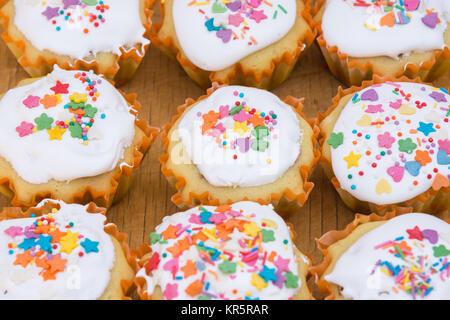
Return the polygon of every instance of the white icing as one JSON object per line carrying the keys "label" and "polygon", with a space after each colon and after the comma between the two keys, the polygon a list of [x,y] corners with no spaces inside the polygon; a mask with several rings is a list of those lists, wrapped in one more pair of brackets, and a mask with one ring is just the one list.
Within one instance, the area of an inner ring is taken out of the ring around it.
{"label": "white icing", "polygon": [[[389,83],[373,86],[360,91],[351,99],[341,112],[333,130],[333,134],[343,133],[343,143],[335,148],[331,146],[332,165],[334,173],[342,188],[360,200],[367,201],[381,205],[399,203],[413,198],[430,189],[435,179],[438,174],[448,179],[450,172],[448,164],[450,151],[449,130],[449,121],[445,122],[447,112],[450,101],[450,96],[442,91],[426,85],[404,82],[396,84]],[[400,150],[400,140],[408,140],[416,147],[409,153]],[[377,101],[359,100],[374,90],[378,93]],[[360,158],[353,165],[344,159],[352,153]],[[432,124],[434,132],[426,134],[418,129]],[[391,141],[391,145],[379,141],[381,135],[388,136]],[[428,160],[425,165],[417,164],[426,152]],[[408,100],[399,91],[397,95],[392,91],[400,85],[399,89],[406,95],[411,94]],[[426,106],[421,108],[417,108],[416,101],[425,102]],[[437,102],[431,95],[437,95],[446,101]],[[377,127],[377,122],[384,123]],[[418,173],[413,170],[419,168]],[[368,112],[384,110],[381,112]]]}
{"label": "white icing", "polygon": [[[209,97],[199,102],[184,114],[178,126],[178,131],[185,149],[194,164],[209,183],[215,186],[231,186],[236,187],[257,186],[271,183],[280,177],[294,164],[300,153],[302,134],[297,116],[291,107],[270,92],[258,89],[238,86],[229,86],[217,90]],[[247,120],[248,130],[243,134],[239,131],[235,131],[236,123],[233,117],[229,116],[217,121],[218,126],[220,122],[226,130],[219,138],[227,143],[227,148],[223,147],[222,142],[217,144],[216,137],[207,133],[202,136],[203,115],[210,111],[219,112],[221,107],[229,105],[229,110],[235,107],[235,101],[245,101],[249,109],[255,109],[266,114],[272,111],[276,114],[276,123],[266,140],[269,144],[265,151],[256,151],[250,145],[257,140],[253,132],[254,128]],[[233,140],[250,138],[247,152],[242,152],[237,144],[233,147]],[[234,92],[245,93],[243,98],[235,96]],[[172,160],[175,161],[176,151],[172,155]],[[199,112],[203,114],[199,118]]]}
{"label": "white icing", "polygon": [[[16,129],[23,121],[34,124],[35,119],[45,113],[55,120],[70,121],[74,115],[63,107],[70,102],[71,93],[86,93],[86,85],[73,76],[80,71],[64,71],[56,67],[54,71],[45,77],[30,84],[10,90],[5,95],[0,101],[0,155],[9,162],[20,177],[29,182],[35,184],[45,183],[53,179],[59,181],[70,181],[78,178],[94,176],[113,170],[123,157],[125,148],[131,145],[135,132],[134,125],[135,117],[130,114],[130,109],[127,103],[120,93],[107,81],[97,76],[92,72],[86,73],[92,81],[97,81],[96,87],[100,95],[95,103],[89,97],[87,103],[98,109],[94,118],[95,122],[92,129],[88,131],[88,145],[84,145],[82,140],[72,138],[69,129],[64,133],[61,140],[50,140],[47,130],[42,130],[24,137],[20,137]],[[41,104],[37,107],[31,109],[25,106],[23,102],[29,95],[42,97],[46,94],[53,94],[50,88],[54,87],[57,81],[69,85],[69,94],[61,94],[62,101],[55,107],[47,109]],[[102,119],[102,113],[107,117]]]}
{"label": "white icing", "polygon": [[[86,212],[87,206],[58,202],[62,208],[53,216],[61,228],[72,222],[74,225],[70,231],[85,236],[78,242],[82,242],[84,238],[88,238],[93,241],[99,242],[98,247],[99,252],[85,253],[81,258],[78,252],[84,252],[83,248],[79,246],[69,254],[61,252],[61,259],[67,259],[65,270],[56,274],[56,279],[44,281],[40,273],[42,269],[30,264],[25,268],[13,264],[16,258],[16,254],[10,255],[8,245],[13,240],[19,243],[24,239],[23,234],[12,238],[4,232],[11,226],[27,227],[32,224],[37,218],[13,219],[0,222],[0,241],[1,245],[0,256],[0,299],[44,299],[67,300],[78,299],[87,300],[100,298],[110,281],[110,273],[115,260],[115,253],[113,243],[110,236],[104,232],[104,224],[106,217],[101,214],[91,214]],[[44,200],[38,207],[42,206],[47,200]],[[24,249],[16,249],[20,253]]]}
{"label": "white icing", "polygon": [[[37,0],[14,0],[15,12],[14,22],[16,26],[31,43],[40,51],[47,50],[60,55],[65,55],[75,59],[83,59],[101,52],[110,52],[121,55],[120,47],[130,48],[140,44],[144,46],[150,43],[144,36],[145,30],[140,17],[140,0],[103,0],[104,4],[108,5],[109,9],[103,12],[95,10],[96,6],[88,6],[84,8],[78,5],[70,6],[64,11],[64,0],[49,0],[45,1]],[[105,18],[105,23],[100,23],[98,27],[94,26],[85,15],[86,11],[97,16],[101,15]],[[48,19],[51,15],[47,16],[43,15],[47,7],[63,9],[65,14]],[[64,19],[67,13],[71,14],[72,23]],[[83,31],[87,28],[89,30],[87,34]],[[51,21],[56,21],[55,25]],[[61,30],[57,31],[58,26]]]}
{"label": "white icing", "polygon": [[[412,295],[398,288],[396,293],[392,288],[396,285],[393,277],[388,276],[378,268],[373,271],[378,260],[389,261],[392,265],[403,264],[402,259],[398,257],[394,258],[388,249],[373,249],[377,246],[398,237],[403,236],[408,245],[412,248],[415,257],[428,255],[438,263],[437,269],[446,263],[439,263],[439,259],[434,257],[433,247],[443,245],[448,249],[450,245],[448,237],[450,233],[450,224],[430,215],[415,213],[400,216],[392,219],[361,236],[355,243],[344,252],[336,263],[331,273],[325,276],[326,280],[344,288],[341,292],[344,297],[359,300],[379,300],[383,299],[398,300],[413,299]],[[431,280],[430,284],[434,289],[424,298],[432,300],[446,300],[450,299],[449,273],[445,271],[439,271],[433,274],[426,272]],[[406,229],[413,229],[416,225],[422,230],[431,229],[438,232],[439,238],[437,244],[432,244],[426,239],[420,243],[425,246],[416,245],[419,241],[415,239],[410,239]],[[441,257],[441,261],[448,261],[448,257]],[[423,268],[424,272],[432,266],[428,265]],[[415,263],[419,269],[421,263]],[[408,257],[409,261],[416,259]],[[418,293],[416,299],[421,298]]]}
{"label": "white icing", "polygon": [[[180,269],[190,260],[203,265],[206,269],[202,271],[197,268],[196,274],[183,279],[183,271],[179,270],[176,275],[182,278],[174,280],[171,272],[164,270],[165,264],[171,261],[173,257],[167,250],[189,233],[183,232],[175,239],[169,239],[167,244],[158,242],[152,245],[152,252],[159,254],[161,261],[157,269],[153,270],[149,277],[144,267],[136,274],[146,280],[147,291],[151,296],[156,286],[160,286],[164,294],[168,284],[177,286],[177,296],[173,299],[193,299],[185,291],[188,286],[196,280],[201,280],[203,274],[205,274],[204,284],[209,283],[209,288],[202,291],[212,294],[212,298],[228,299],[251,298],[281,300],[293,297],[302,286],[302,282],[298,279],[296,288],[290,288],[283,285],[280,289],[271,279],[261,291],[251,284],[252,275],[262,271],[263,252],[267,252],[265,266],[272,269],[278,270],[277,266],[269,260],[269,255],[273,252],[277,253],[276,263],[279,257],[289,260],[285,267],[293,274],[298,277],[298,263],[294,251],[294,245],[291,240],[289,230],[282,218],[275,213],[271,205],[263,206],[253,202],[239,202],[230,206],[235,214],[242,210],[242,215],[233,218],[236,219],[249,221],[256,224],[261,229],[273,231],[274,241],[263,242],[258,245],[262,248],[256,263],[252,265],[240,261],[242,257],[240,252],[248,252],[250,248],[243,248],[239,242],[255,239],[244,232],[240,232],[235,228],[228,241],[214,241],[210,238],[204,241],[204,246],[218,248],[222,253],[213,266],[202,259],[197,248],[193,245],[178,257],[178,265]],[[189,226],[188,230],[197,229],[188,234],[194,236],[198,228],[210,230],[216,226],[210,223],[204,224],[193,223],[192,216],[200,214],[201,210],[197,207],[184,212],[180,212],[173,215],[164,217],[163,221],[156,229],[155,233],[161,233],[171,225],[184,227]],[[237,260],[236,272],[225,274],[217,267],[228,257],[225,253],[230,253],[234,256],[231,261],[236,264]],[[216,207],[210,206],[201,207],[215,214]],[[232,218],[229,214],[225,213],[227,220]],[[162,257],[163,253],[167,253],[167,257]],[[214,272],[218,276],[216,277],[210,271]],[[281,274],[286,275],[284,270]]]}
{"label": "white icing", "polygon": [[[379,20],[387,13],[373,7],[366,8],[362,6],[354,7],[351,0],[327,0],[326,6],[322,20],[323,36],[329,46],[337,46],[341,52],[353,57],[363,57],[386,56],[395,58],[403,54],[408,54],[412,52],[422,52],[445,48],[444,33],[450,20],[450,2],[446,0],[422,0],[418,10],[405,12],[411,16],[411,21],[407,24],[396,24],[392,27],[380,26]],[[422,22],[422,18],[426,15],[426,10],[434,9],[438,14],[440,21],[433,29]],[[399,20],[398,15],[399,9],[394,9],[397,23]],[[418,2],[413,0],[408,2]]]}
{"label": "white icing", "polygon": [[[278,0],[270,1],[271,6],[261,0],[238,0],[225,5],[230,6],[235,2],[242,1],[241,9],[236,11],[229,9],[218,0],[202,1],[189,5],[192,1],[184,0],[173,0],[172,14],[177,38],[183,51],[190,61],[198,67],[208,71],[217,71],[227,68],[253,53],[266,47],[283,38],[292,28],[297,17],[296,6],[296,0]],[[208,31],[205,23],[210,19],[214,19],[214,27],[222,26],[222,32],[234,32],[229,41],[225,42],[216,35],[216,31]],[[252,19],[253,14],[248,14],[251,7],[259,13],[263,11],[265,18],[259,21]],[[222,13],[213,13],[214,5],[219,5],[226,11]],[[239,16],[243,19],[233,23],[233,17]],[[251,37],[256,40],[255,44]]]}

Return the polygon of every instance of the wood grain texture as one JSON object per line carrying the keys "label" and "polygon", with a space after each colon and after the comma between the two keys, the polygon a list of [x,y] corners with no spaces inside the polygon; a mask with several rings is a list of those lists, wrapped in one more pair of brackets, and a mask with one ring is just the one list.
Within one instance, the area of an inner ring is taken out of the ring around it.
{"label": "wood grain texture", "polygon": [[[117,224],[120,231],[128,234],[130,248],[138,248],[143,241],[148,241],[149,235],[165,216],[178,212],[177,207],[169,200],[174,192],[161,173],[158,157],[164,151],[159,136],[138,170],[136,179],[128,195],[118,204],[111,208],[108,214],[108,221]],[[161,127],[175,115],[177,106],[182,105],[187,97],[197,98],[205,92],[193,82],[176,63],[165,56],[156,48],[151,46],[134,79],[120,88],[127,93],[137,93],[142,106],[140,117],[146,119],[154,126]],[[321,262],[321,253],[317,250],[314,239],[330,230],[343,228],[353,220],[354,213],[345,207],[319,165],[314,171],[311,180],[315,183],[315,187],[308,201],[300,211],[287,220],[293,224],[298,235],[296,243],[300,250],[312,256],[316,263]],[[307,117],[315,117],[318,111],[324,112],[331,104],[331,99],[335,95],[340,84],[329,72],[317,46],[313,45],[302,61],[298,63],[290,78],[272,92],[283,98],[288,95],[305,98],[305,113]],[[4,92],[13,87],[22,79],[28,76],[18,64],[3,42],[0,45],[0,92]],[[437,86],[450,87],[450,74],[433,83]],[[2,196],[0,200],[0,207],[9,206],[9,200]],[[158,20],[157,12],[152,20]]]}

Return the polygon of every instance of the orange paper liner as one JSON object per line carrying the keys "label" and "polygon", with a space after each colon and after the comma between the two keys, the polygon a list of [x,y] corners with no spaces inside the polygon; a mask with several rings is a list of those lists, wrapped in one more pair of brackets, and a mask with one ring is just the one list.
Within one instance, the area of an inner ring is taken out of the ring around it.
{"label": "orange paper liner", "polygon": [[[152,252],[150,245],[144,241],[138,249],[132,251],[133,256],[137,262],[137,268],[136,274],[139,269],[145,268],[149,258],[143,259],[142,258]],[[146,289],[146,280],[142,277],[135,277],[134,282],[137,289],[137,292],[141,300],[153,300],[151,295],[149,295]],[[296,237],[297,239],[297,234],[292,223],[287,222],[286,224],[290,230],[291,234],[292,242],[296,243],[295,242]],[[301,252],[309,261],[311,265],[313,265],[313,261],[312,257],[308,254]],[[311,300],[315,300],[311,293],[312,289],[308,283],[304,283],[308,286]],[[307,281],[312,275],[308,269],[308,273],[306,277]],[[147,270],[145,270],[147,276],[149,276]]]}
{"label": "orange paper liner", "polygon": [[[298,45],[294,53],[286,51],[279,56],[273,58],[271,64],[270,68],[257,72],[253,69],[246,69],[240,62],[234,63],[232,72],[229,72],[224,80],[217,77],[216,72],[203,70],[195,65],[186,57],[177,43],[176,38],[170,36],[165,38],[159,38],[159,31],[163,25],[165,17],[165,1],[160,0],[160,7],[162,19],[160,22],[154,24],[150,37],[153,44],[159,48],[172,59],[177,60],[190,77],[200,85],[204,89],[208,88],[215,82],[222,84],[229,84],[253,86],[263,89],[270,89],[276,87],[286,80],[289,76],[299,58],[306,52],[317,36],[312,18],[310,5],[305,4],[302,16],[305,20],[312,30],[307,30],[297,41]],[[309,2],[312,0],[301,0]]]}
{"label": "orange paper liner", "polygon": [[[390,211],[383,216],[373,213],[369,215],[363,214],[356,214],[354,220],[346,226],[346,228],[342,230],[333,230],[326,233],[319,239],[315,238],[317,246],[324,256],[321,263],[310,268],[310,271],[315,278],[315,282],[320,291],[325,297],[326,300],[335,300],[335,296],[332,289],[335,285],[323,279],[324,274],[332,262],[333,258],[328,250],[330,246],[347,237],[359,226],[366,223],[385,221],[387,221],[395,217],[413,212],[411,208],[397,208],[396,210]],[[450,223],[450,219],[444,220]]]}
{"label": "orange paper liner", "polygon": [[[207,90],[207,94],[202,96],[196,100],[188,98],[185,103],[177,108],[178,113],[173,117],[171,122],[164,125],[161,133],[161,137],[165,151],[166,152],[158,157],[161,164],[161,170],[164,176],[169,180],[175,180],[175,187],[177,191],[171,198],[173,203],[182,209],[196,207],[198,204],[216,206],[223,204],[230,204],[237,201],[233,201],[229,199],[224,203],[220,203],[219,199],[214,198],[207,192],[200,194],[190,191],[188,199],[183,199],[181,192],[186,183],[184,176],[176,176],[173,171],[167,168],[166,163],[170,156],[168,152],[169,142],[168,134],[171,129],[179,118],[183,115],[186,109],[192,105],[208,97],[215,91],[220,88],[226,86],[213,83],[212,87]],[[303,180],[303,186],[304,192],[297,194],[287,188],[281,193],[272,193],[269,199],[259,199],[255,201],[262,205],[273,204],[276,210],[279,209],[283,210],[283,208],[277,208],[277,205],[286,201],[290,204],[294,203],[298,207],[303,207],[315,185],[307,179],[320,158],[320,152],[315,147],[313,151],[314,158],[311,164],[307,165],[301,165],[300,170],[300,174]],[[302,111],[303,107],[303,100],[289,96],[283,101],[291,106],[298,115],[305,119],[305,117]],[[313,129],[312,142],[314,148],[317,144],[317,140],[320,130],[316,119],[307,120]],[[248,199],[245,195],[240,201],[247,201]],[[285,213],[289,212],[281,212],[281,214]]]}
{"label": "orange paper liner", "polygon": [[[52,200],[48,200],[42,207],[32,207],[24,211],[18,207],[5,207],[0,213],[0,221],[25,218],[29,218],[33,215],[37,217],[50,213],[52,209],[60,209],[60,205]],[[130,251],[128,244],[128,234],[119,232],[116,224],[108,223],[107,226],[105,221],[104,231],[109,235],[118,241],[122,249],[128,263],[136,274],[138,267],[135,256]],[[122,299],[125,300],[131,300],[127,295],[133,283],[133,281],[126,279],[121,279]],[[86,212],[92,214],[99,214],[106,215],[106,209],[98,207],[95,203],[91,202],[88,206]]]}
{"label": "orange paper liner", "polygon": [[[356,207],[349,207],[355,211],[358,211],[362,208],[368,208],[367,214],[372,211],[379,213],[383,213],[389,210],[394,210],[399,207],[411,207],[415,211],[433,213],[450,209],[448,207],[442,208],[439,197],[442,196],[447,199],[450,192],[450,187],[438,187],[434,185],[429,189],[423,193],[413,198],[401,203],[385,205],[379,205],[366,201],[362,201],[354,197],[340,187],[340,183],[334,174],[332,167],[331,159],[327,159],[324,155],[323,149],[326,144],[327,137],[327,133],[320,129],[320,137],[319,141],[321,153],[321,157],[320,162],[328,173],[332,174],[331,181],[336,190],[340,194],[344,194],[359,205]],[[400,78],[375,76],[373,80],[369,81],[364,81],[360,87],[354,86],[344,90],[339,86],[338,93],[332,100],[332,106],[323,114],[319,111],[317,118],[319,124],[337,108],[340,101],[344,96],[355,93],[375,84],[384,83],[388,81],[395,82],[409,82],[426,84],[433,86],[432,84],[422,82],[419,78],[414,79],[410,79],[404,76]],[[432,203],[435,199],[437,203]],[[425,205],[428,207],[423,210]]]}
{"label": "orange paper liner", "polygon": [[[38,56],[35,62],[29,60],[26,54],[27,48],[27,44],[21,40],[16,40],[8,33],[8,26],[10,18],[0,11],[0,24],[3,28],[2,38],[10,49],[15,48],[13,52],[20,65],[25,69],[30,76],[35,77],[44,76],[52,70],[55,63],[61,68],[67,70],[92,70],[97,74],[102,74],[109,80],[113,81],[118,87],[131,79],[139,66],[144,57],[149,45],[141,46],[141,50],[135,46],[131,48],[120,47],[121,54],[116,56],[115,63],[107,68],[102,68],[96,60],[88,61],[73,59],[69,62],[62,62],[57,58],[49,59],[43,56]],[[145,29],[144,37],[150,40],[150,32],[152,24],[151,18],[153,14],[151,8],[154,4],[154,0],[145,0],[145,13],[147,17],[147,22],[143,25]],[[6,2],[2,4],[0,0],[0,9]]]}
{"label": "orange paper liner", "polygon": [[[332,74],[339,80],[348,86],[361,85],[363,81],[372,79],[375,75],[380,76],[387,76],[376,69],[370,61],[363,63],[358,60],[360,58],[352,57],[339,51],[338,46],[329,46],[323,36],[321,25],[321,19],[317,18],[313,23],[313,27],[319,34],[317,42]],[[400,77],[405,76],[411,79],[419,77],[424,81],[431,82],[444,75],[450,71],[450,48],[446,46],[443,50],[437,50],[432,58],[426,61],[422,61],[419,65],[412,63],[406,63],[403,70],[393,75],[395,77]],[[315,16],[327,0],[316,0],[311,13]]]}
{"label": "orange paper liner", "polygon": [[[111,182],[112,187],[108,192],[98,191],[88,185],[82,192],[74,193],[70,202],[85,204],[93,201],[98,205],[104,207],[108,207],[112,204],[113,200],[122,178],[131,178],[134,170],[138,168],[146,153],[156,138],[159,133],[159,128],[150,126],[147,120],[138,118],[138,113],[141,108],[141,104],[136,100],[137,94],[124,94],[120,89],[119,91],[131,107],[130,113],[136,116],[135,125],[143,131],[144,135],[134,151],[133,163],[128,165],[120,166],[118,172],[112,177]],[[48,198],[52,198],[52,190],[34,194],[30,203],[23,202],[18,199],[15,190],[14,181],[4,177],[0,177],[0,186],[6,187],[12,194],[11,205],[19,207],[32,207],[44,199]]]}

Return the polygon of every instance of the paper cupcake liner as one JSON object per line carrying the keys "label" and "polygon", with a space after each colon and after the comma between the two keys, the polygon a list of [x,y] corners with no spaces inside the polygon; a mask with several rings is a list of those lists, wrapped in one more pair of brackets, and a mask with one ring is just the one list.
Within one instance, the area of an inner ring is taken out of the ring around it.
{"label": "paper cupcake liner", "polygon": [[[51,53],[56,57],[50,58],[41,55],[37,56],[34,61],[27,56],[27,45],[38,51],[29,40],[27,44],[24,40],[14,38],[9,32],[9,25],[10,17],[0,11],[0,24],[3,28],[2,38],[10,49],[20,64],[31,77],[39,77],[44,76],[53,70],[53,66],[56,64],[63,69],[68,70],[92,70],[97,74],[103,74],[107,80],[113,81],[116,86],[120,86],[130,80],[134,75],[144,57],[149,45],[144,46],[140,45],[129,48],[120,47],[120,55],[115,55],[114,62],[110,65],[103,67],[95,60],[89,61],[73,59],[69,62],[62,62],[57,54]],[[143,25],[145,29],[144,37],[150,40],[150,31],[152,24],[151,18],[153,14],[151,8],[154,4],[154,0],[145,0],[145,13],[147,17],[147,22]],[[0,1],[0,8],[2,7],[1,0]]]}
{"label": "paper cupcake liner", "polygon": [[[321,18],[316,16],[314,19],[313,25],[319,35],[317,39],[317,43],[321,51],[332,74],[340,81],[348,86],[361,85],[363,81],[372,79],[375,75],[382,76],[390,76],[389,74],[384,74],[374,66],[369,57],[364,59],[364,62],[358,58],[352,57],[339,51],[338,46],[331,46],[326,43],[321,27]],[[450,48],[446,46],[443,50],[436,50],[432,58],[428,60],[423,61],[419,64],[411,63],[405,63],[401,71],[391,76],[400,77],[405,76],[411,79],[419,77],[422,81],[431,82],[444,75],[450,71]],[[317,0],[311,12],[315,17],[327,0]]]}
{"label": "paper cupcake liner", "polygon": [[[59,209],[59,204],[50,200],[40,207],[32,207],[24,211],[18,207],[5,207],[0,213],[0,221],[7,220],[24,218],[34,217],[38,217],[50,213],[54,208]],[[128,237],[126,233],[119,232],[117,226],[111,223],[106,224],[106,220],[105,222],[104,231],[109,235],[118,241],[122,249],[127,262],[135,274],[138,267],[135,256],[130,251],[128,244]],[[120,283],[122,291],[122,300],[129,300],[128,294],[133,283],[133,279],[122,279]],[[91,202],[87,208],[87,212],[91,214],[99,214],[106,215],[106,209],[98,207],[96,204]]]}
{"label": "paper cupcake liner", "polygon": [[[298,45],[295,52],[286,51],[276,57],[272,58],[271,66],[261,72],[245,68],[240,62],[234,63],[232,70],[223,77],[217,74],[222,71],[212,72],[204,70],[194,65],[184,54],[178,43],[175,35],[161,38],[159,32],[163,24],[166,17],[165,10],[165,1],[161,0],[160,4],[162,20],[154,25],[150,37],[153,44],[171,58],[178,61],[181,66],[189,76],[200,86],[205,89],[209,88],[214,81],[223,84],[251,86],[263,89],[270,89],[279,85],[287,79],[294,68],[297,62],[309,48],[315,39],[317,34],[315,30],[309,30],[297,40]],[[305,3],[312,0],[302,0],[305,4],[302,16],[310,27],[313,24],[310,6]]]}
{"label": "paper cupcake liner", "polygon": [[[128,191],[132,181],[133,176],[154,140],[155,140],[160,131],[158,128],[150,126],[147,120],[137,118],[141,105],[136,99],[136,94],[124,94],[120,89],[119,91],[130,105],[134,107],[129,111],[136,117],[135,126],[142,130],[143,134],[141,141],[137,144],[134,151],[132,164],[128,163],[125,165],[119,165],[114,169],[115,173],[112,177],[110,182],[111,188],[106,192],[98,190],[90,186],[86,186],[81,192],[77,192],[72,195],[71,199],[61,199],[68,203],[88,204],[89,202],[93,202],[102,207],[109,207],[114,203],[118,202]],[[6,177],[0,177],[0,192],[10,198],[12,206],[21,207],[32,207],[44,199],[53,198],[52,194],[52,190],[36,193],[31,197],[31,202],[24,202],[18,199],[15,189],[14,181]]]}
{"label": "paper cupcake liner", "polygon": [[[149,244],[144,242],[138,249],[132,251],[132,255],[134,256],[138,266],[137,270],[145,268],[148,261],[152,252],[152,250]],[[140,300],[155,300],[146,290],[147,283],[145,279],[141,277],[136,276],[134,281]],[[310,295],[309,300],[315,300],[311,293],[312,292],[312,288],[307,282],[312,275],[308,268],[308,273],[306,276],[306,281],[301,285],[306,285]],[[289,228],[291,232],[291,239],[294,244],[297,237],[297,234],[292,223],[287,222],[286,224]],[[313,266],[313,261],[312,257],[308,254],[301,252],[299,252],[309,260],[309,264]],[[147,276],[149,276],[147,270],[146,271]]]}
{"label": "paper cupcake liner", "polygon": [[[161,164],[161,171],[171,185],[174,185],[177,191],[171,198],[173,203],[183,210],[191,208],[201,204],[206,205],[217,206],[221,204],[230,204],[234,202],[250,200],[245,196],[242,199],[228,200],[224,203],[220,203],[220,200],[215,198],[208,192],[201,193],[189,192],[189,199],[184,199],[181,193],[186,183],[184,176],[176,176],[173,171],[167,168],[167,162],[170,156],[168,152],[169,142],[168,133],[188,107],[210,96],[216,90],[224,86],[213,83],[212,87],[207,90],[207,94],[202,96],[196,100],[188,98],[185,103],[177,108],[178,113],[172,118],[172,121],[164,125],[161,133],[161,137],[165,152],[158,158]],[[272,193],[268,199],[256,199],[251,200],[257,202],[262,205],[272,204],[279,215],[286,216],[294,212],[304,205],[314,187],[314,183],[307,180],[319,160],[320,156],[320,152],[315,148],[320,130],[316,119],[311,119],[306,121],[313,128],[312,143],[314,148],[313,153],[313,161],[308,165],[302,164],[299,169],[303,182],[303,186],[304,192],[297,194],[289,189],[285,189],[282,193]],[[302,103],[304,99],[299,99],[289,96],[283,101],[294,108],[297,114],[306,120],[302,111],[303,107]]]}
{"label": "paper cupcake liner", "polygon": [[[362,212],[366,213],[375,212],[382,214],[389,210],[393,210],[399,207],[410,207],[417,212],[423,212],[435,214],[437,212],[442,212],[450,209],[450,187],[443,187],[434,184],[430,189],[423,193],[406,201],[400,203],[385,205],[379,205],[366,201],[359,200],[346,191],[342,189],[338,180],[335,176],[332,167],[331,159],[326,157],[323,148],[330,148],[326,143],[327,137],[327,133],[321,129],[319,142],[321,153],[321,157],[320,162],[330,180],[343,201],[347,206],[355,212]],[[388,81],[395,82],[410,82],[428,84],[423,82],[418,78],[414,79],[410,79],[404,76],[400,78],[388,77],[380,77],[375,75],[373,80],[369,81],[364,81],[360,87],[353,86],[345,90],[339,86],[338,93],[332,100],[332,106],[323,114],[319,112],[317,119],[319,124],[334,111],[343,97],[350,94],[355,93],[375,84],[384,83]]]}
{"label": "paper cupcake liner", "polygon": [[[397,216],[405,214],[411,213],[411,208],[397,208],[396,210],[387,212],[383,217],[375,213],[369,215],[361,214],[356,214],[355,219],[342,230],[333,230],[326,233],[319,239],[315,238],[317,246],[324,256],[321,263],[310,268],[309,270],[315,279],[315,282],[320,291],[325,297],[326,300],[335,300],[338,290],[338,286],[323,279],[326,271],[334,260],[331,254],[328,250],[330,246],[347,237],[359,226],[366,223],[387,221]],[[444,220],[450,223],[450,219]]]}

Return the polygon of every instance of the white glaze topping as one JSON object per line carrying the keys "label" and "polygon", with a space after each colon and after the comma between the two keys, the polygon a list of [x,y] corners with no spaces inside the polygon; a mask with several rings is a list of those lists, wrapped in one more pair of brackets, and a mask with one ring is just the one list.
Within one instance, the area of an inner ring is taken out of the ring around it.
{"label": "white glaze topping", "polygon": [[[258,89],[238,86],[229,86],[217,90],[207,98],[197,103],[187,112],[183,116],[178,126],[178,133],[190,158],[207,181],[214,186],[257,186],[270,183],[282,176],[295,162],[300,153],[302,134],[297,116],[291,107],[270,92]],[[177,152],[172,152],[172,161],[180,161],[175,158]]]}
{"label": "white glaze topping", "polygon": [[[86,300],[99,298],[104,292],[110,280],[110,273],[115,260],[115,253],[113,244],[109,235],[104,232],[104,224],[106,217],[101,214],[93,214],[86,212],[87,206],[58,202],[60,206],[59,212],[43,215],[43,222],[40,217],[7,220],[0,222],[0,299],[82,299]],[[44,200],[38,207],[42,206],[48,200]],[[9,244],[13,244],[13,248],[9,248]]]}
{"label": "white glaze topping", "polygon": [[293,297],[302,285],[298,277],[298,264],[288,228],[282,219],[273,210],[272,205],[264,206],[251,202],[241,202],[228,206],[215,207],[211,206],[198,207],[166,217],[150,236],[153,255],[136,276],[143,277],[147,282],[147,291],[151,295],[157,285],[161,288],[165,299],[287,299]]}
{"label": "white glaze topping", "polygon": [[444,89],[440,89],[421,84],[409,83],[388,83],[371,86],[355,94],[341,112],[327,143],[331,145],[332,167],[341,187],[358,199],[382,205],[399,203],[413,198],[423,193],[432,187],[438,189],[449,185],[450,163],[449,112],[450,97]]}
{"label": "white glaze topping", "polygon": [[[120,55],[122,46],[127,50],[139,44],[143,46],[151,43],[143,36],[145,31],[140,14],[140,0],[101,0],[49,0],[45,1],[37,0],[14,0],[15,12],[14,22],[19,31],[40,51],[47,50],[60,55],[64,55],[81,60],[99,52],[109,52]],[[143,54],[142,49],[138,53]]]}
{"label": "white glaze topping", "polygon": [[430,215],[415,213],[400,216],[392,219],[361,236],[357,241],[342,254],[331,272],[325,279],[342,287],[342,293],[344,297],[358,300],[363,299],[375,300],[382,299],[394,300],[417,299],[446,300],[450,299],[450,259],[450,224]]}
{"label": "white glaze topping", "polygon": [[[9,162],[22,179],[34,184],[46,183],[52,179],[59,181],[68,181],[79,178],[95,176],[114,169],[123,157],[125,148],[131,145],[135,132],[134,125],[135,117],[130,114],[130,108],[120,93],[107,81],[90,72],[74,71],[64,71],[56,67],[54,71],[46,77],[24,86],[9,90],[0,101],[0,155]],[[83,113],[80,119],[75,112]],[[92,88],[87,89],[88,84],[92,84]]]}
{"label": "white glaze topping", "polygon": [[187,0],[173,0],[172,14],[177,38],[183,51],[190,61],[198,67],[208,71],[217,71],[227,68],[253,53],[266,47],[276,42],[282,38],[290,31],[294,24],[297,16],[296,0],[276,0],[268,2],[261,0],[239,0],[231,1],[225,4],[217,0],[212,0],[192,2]]}
{"label": "white glaze topping", "polygon": [[327,0],[326,7],[322,20],[323,35],[328,45],[338,47],[339,51],[353,57],[363,57],[386,56],[396,58],[401,55],[408,54],[412,52],[422,52],[445,48],[444,33],[450,20],[450,2],[446,0],[393,0],[394,6],[374,4],[368,0],[362,1],[369,6],[363,6],[360,1],[352,0]]}

